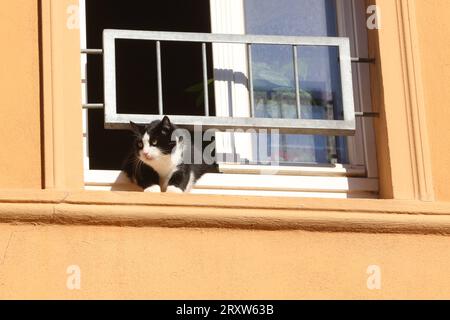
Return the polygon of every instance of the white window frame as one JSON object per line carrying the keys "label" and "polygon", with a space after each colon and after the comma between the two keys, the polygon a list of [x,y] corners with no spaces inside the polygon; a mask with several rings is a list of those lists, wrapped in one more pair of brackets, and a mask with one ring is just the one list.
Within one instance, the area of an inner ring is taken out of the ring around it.
{"label": "white window frame", "polygon": [[[354,137],[347,137],[350,165],[314,165],[271,168],[269,173],[267,167],[232,164],[221,164],[220,168],[225,174],[208,174],[198,182],[192,193],[254,195],[274,195],[292,197],[350,198],[355,197],[376,198],[378,193],[378,178],[375,155],[373,126],[371,119],[356,119],[357,133]],[[359,28],[365,28],[364,9],[363,4],[357,0],[337,1],[339,36],[346,36],[350,38],[352,56],[367,57],[366,32],[358,33]],[[85,188],[89,190],[137,190],[119,170],[93,170],[89,169],[87,110],[83,110],[83,134],[85,177]],[[246,85],[235,81],[233,74],[226,75],[230,81],[215,81],[216,111],[217,116],[227,116],[230,104],[233,109],[233,114],[245,117],[250,114],[249,93]],[[210,0],[212,33],[245,34],[244,6],[243,0]],[[248,64],[245,45],[214,44],[213,57],[214,69],[229,69],[247,76]],[[367,92],[369,79],[368,66],[358,64],[353,66],[353,81],[357,84],[354,88],[355,104],[355,111],[371,111],[370,92]],[[252,137],[247,133],[224,134],[220,137],[216,137],[216,144],[226,150],[251,158],[251,149]],[[86,48],[86,35],[85,0],[79,0],[80,10],[80,18],[81,48]],[[82,103],[87,104],[86,55],[82,55]],[[228,92],[230,82],[232,94]],[[227,101],[230,95],[234,101]]]}

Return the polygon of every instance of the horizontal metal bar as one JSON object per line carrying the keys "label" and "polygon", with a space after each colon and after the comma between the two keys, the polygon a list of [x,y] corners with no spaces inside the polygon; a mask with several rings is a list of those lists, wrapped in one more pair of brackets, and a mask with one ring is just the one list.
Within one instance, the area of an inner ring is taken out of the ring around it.
{"label": "horizontal metal bar", "polygon": [[88,54],[97,55],[101,55],[103,54],[103,50],[101,49],[81,49],[81,54]]}
{"label": "horizontal metal bar", "polygon": [[[263,118],[222,117],[184,116],[169,116],[172,122],[178,126],[183,128],[192,129],[196,126],[201,126],[203,130],[211,129],[224,131],[225,130],[235,130],[240,129],[245,130],[254,129],[279,130],[279,133],[300,134],[340,135],[353,135],[355,130],[355,121],[333,120],[297,119]],[[156,120],[161,120],[161,116],[157,115],[116,114],[112,116],[107,114],[105,116],[105,128],[110,129],[123,129],[128,128],[130,121],[140,124],[147,124]]]}
{"label": "horizontal metal bar", "polygon": [[88,104],[84,104],[82,105],[82,109],[102,109],[104,108],[104,104],[98,103],[92,103]]}
{"label": "horizontal metal bar", "polygon": [[222,34],[202,33],[178,32],[148,31],[134,30],[105,29],[103,34],[106,38],[111,37],[117,39],[153,40],[156,41],[182,41],[195,42],[218,43],[251,44],[293,45],[316,46],[338,46],[341,44],[348,43],[348,38],[338,37],[311,37],[259,35]]}
{"label": "horizontal metal bar", "polygon": [[355,112],[355,116],[358,117],[379,117],[379,113],[377,112]]}
{"label": "horizontal metal bar", "polygon": [[351,60],[354,63],[375,63],[375,58],[366,58],[356,57],[352,57]]}

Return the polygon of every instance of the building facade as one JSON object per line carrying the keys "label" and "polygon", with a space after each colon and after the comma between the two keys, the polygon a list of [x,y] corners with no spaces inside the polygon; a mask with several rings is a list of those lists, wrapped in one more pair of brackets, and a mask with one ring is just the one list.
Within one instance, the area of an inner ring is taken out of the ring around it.
{"label": "building facade", "polygon": [[[376,196],[340,199],[244,194],[191,194],[183,195],[87,190],[83,155],[83,122],[80,49],[80,27],[68,27],[80,3],[75,0],[16,0],[4,2],[0,10],[0,34],[4,44],[0,56],[1,118],[0,133],[0,298],[45,298],[260,299],[359,298],[365,299],[416,298],[450,298],[450,252],[450,132],[448,124],[450,109],[445,106],[450,94],[450,65],[447,57],[450,50],[450,3],[446,0],[367,0],[365,7],[376,5],[379,15],[379,27],[367,31],[368,57],[375,59],[369,66],[371,106],[377,117],[373,118],[374,148],[376,152],[377,184]],[[79,288],[68,285],[75,267],[80,276]]]}

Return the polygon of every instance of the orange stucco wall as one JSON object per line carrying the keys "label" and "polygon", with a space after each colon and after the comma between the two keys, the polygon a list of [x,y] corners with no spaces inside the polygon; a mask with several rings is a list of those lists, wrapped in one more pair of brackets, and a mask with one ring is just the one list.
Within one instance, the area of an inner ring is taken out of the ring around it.
{"label": "orange stucco wall", "polygon": [[[242,299],[381,298],[450,298],[450,277],[446,276],[450,267],[450,257],[446,253],[450,244],[450,238],[437,236],[357,234],[345,233],[322,233],[298,231],[285,232],[211,229],[127,228],[113,227],[102,227],[12,226],[0,225],[0,298],[91,298],[220,299]],[[369,265],[379,265],[381,273],[381,290],[369,290],[367,286],[367,269]],[[79,266],[81,273],[81,290],[69,290],[66,285],[68,275],[67,268],[72,265]]]}
{"label": "orange stucco wall", "polygon": [[38,18],[38,8],[37,1],[21,0],[2,1],[0,11],[0,38],[2,42],[0,58],[0,188],[41,188],[41,154],[40,131],[40,96],[39,63]]}
{"label": "orange stucco wall", "polygon": [[437,199],[444,201],[450,201],[450,111],[449,103],[450,101],[450,62],[449,58],[450,48],[450,20],[448,16],[450,12],[450,1],[446,0],[417,0],[417,7],[418,31],[419,32],[421,59],[422,63],[422,74],[425,92],[425,99],[427,110],[427,115],[429,135],[432,158],[433,181]]}

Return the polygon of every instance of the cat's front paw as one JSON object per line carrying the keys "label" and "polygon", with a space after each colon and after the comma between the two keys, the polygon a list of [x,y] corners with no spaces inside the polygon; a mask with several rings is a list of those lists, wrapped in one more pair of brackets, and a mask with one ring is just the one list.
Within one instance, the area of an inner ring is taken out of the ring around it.
{"label": "cat's front paw", "polygon": [[171,193],[183,193],[185,192],[181,189],[177,187],[173,186],[168,186],[166,192]]}
{"label": "cat's front paw", "polygon": [[144,192],[151,192],[156,193],[161,192],[161,189],[159,185],[154,185],[149,187],[145,189],[144,188]]}

